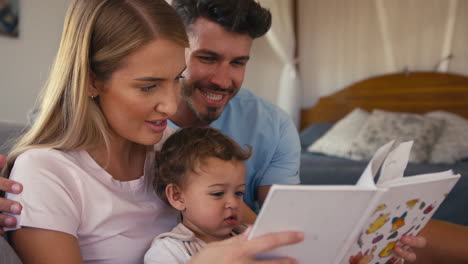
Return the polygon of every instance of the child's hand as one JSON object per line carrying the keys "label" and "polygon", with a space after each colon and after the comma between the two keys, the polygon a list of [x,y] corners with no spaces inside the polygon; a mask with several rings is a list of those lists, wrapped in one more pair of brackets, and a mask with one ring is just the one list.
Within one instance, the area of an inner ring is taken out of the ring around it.
{"label": "child's hand", "polygon": [[417,235],[419,236],[404,235],[400,240],[400,242],[405,246],[397,246],[394,248],[394,252],[400,257],[404,260],[399,262],[402,263],[405,261],[411,262],[415,262],[417,257],[415,253],[413,252],[412,248],[416,248],[421,249],[426,247],[427,243],[427,242],[426,238],[422,236]]}

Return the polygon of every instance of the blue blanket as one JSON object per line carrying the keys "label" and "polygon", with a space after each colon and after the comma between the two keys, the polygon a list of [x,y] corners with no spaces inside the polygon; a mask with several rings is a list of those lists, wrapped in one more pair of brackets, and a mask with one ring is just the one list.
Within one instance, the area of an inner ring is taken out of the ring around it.
{"label": "blue blanket", "polygon": [[[362,161],[356,161],[313,153],[306,151],[307,147],[325,133],[333,124],[331,123],[319,123],[307,128],[301,132],[301,142],[302,148],[300,177],[302,184],[339,185],[350,185],[355,184],[365,168],[368,162]],[[454,164],[420,164],[410,163],[405,172],[405,176],[444,171],[452,169],[456,173],[462,174],[457,184],[436,212],[434,218],[459,224],[468,225],[468,205],[464,204],[468,201],[468,161],[461,161]]]}

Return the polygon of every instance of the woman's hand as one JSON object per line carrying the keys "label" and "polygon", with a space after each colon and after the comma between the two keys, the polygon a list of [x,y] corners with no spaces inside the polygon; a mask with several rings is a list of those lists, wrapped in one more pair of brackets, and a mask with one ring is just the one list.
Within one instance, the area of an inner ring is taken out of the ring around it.
{"label": "woman's hand", "polygon": [[207,264],[211,263],[224,264],[264,263],[275,264],[282,264],[297,263],[294,259],[288,258],[275,259],[265,261],[255,260],[255,256],[261,253],[266,252],[272,249],[283,246],[297,243],[303,241],[304,237],[303,233],[297,232],[287,232],[271,234],[249,240],[247,240],[248,235],[250,232],[251,226],[245,233],[223,241],[210,243],[189,261],[188,264]]}

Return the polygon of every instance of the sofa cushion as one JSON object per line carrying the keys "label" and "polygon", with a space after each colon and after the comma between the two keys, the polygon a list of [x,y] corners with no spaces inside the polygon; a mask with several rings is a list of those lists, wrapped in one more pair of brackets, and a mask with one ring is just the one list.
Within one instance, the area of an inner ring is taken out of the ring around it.
{"label": "sofa cushion", "polygon": [[4,121],[0,121],[0,154],[7,154],[12,146],[13,142],[12,141],[20,135],[25,125],[21,124]]}

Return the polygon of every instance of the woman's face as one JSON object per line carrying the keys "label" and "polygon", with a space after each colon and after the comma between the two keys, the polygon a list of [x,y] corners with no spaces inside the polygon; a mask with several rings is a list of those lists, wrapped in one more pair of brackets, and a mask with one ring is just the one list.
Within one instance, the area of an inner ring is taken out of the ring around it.
{"label": "woman's face", "polygon": [[167,119],[176,112],[180,91],[181,75],[185,68],[184,47],[166,39],[158,39],[142,47],[124,59],[123,66],[113,73],[110,79],[103,83],[96,82],[100,105],[104,115],[112,131],[115,138],[144,145],[152,145],[159,142],[167,125]]}

